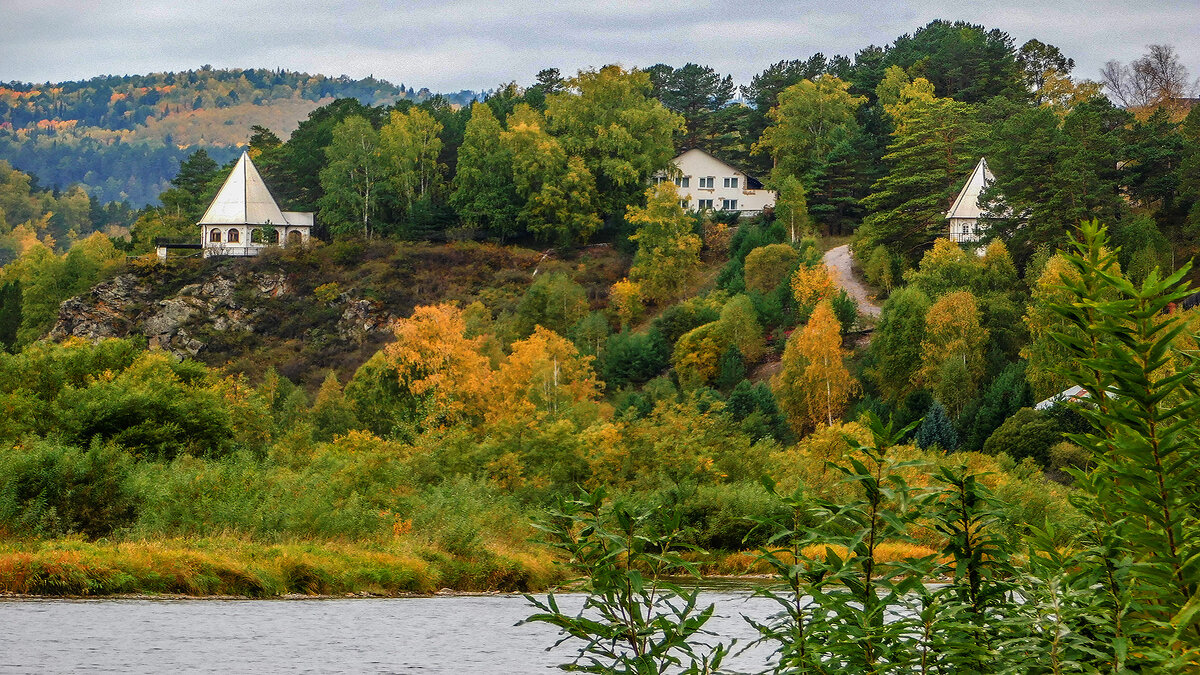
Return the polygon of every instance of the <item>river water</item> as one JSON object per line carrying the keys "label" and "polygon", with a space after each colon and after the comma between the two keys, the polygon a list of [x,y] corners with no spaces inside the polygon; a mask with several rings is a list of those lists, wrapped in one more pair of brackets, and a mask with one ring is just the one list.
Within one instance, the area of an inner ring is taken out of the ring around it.
{"label": "river water", "polygon": [[[127,673],[333,673],[404,673],[507,674],[559,672],[555,665],[569,661],[574,654],[569,642],[547,653],[558,637],[557,628],[543,624],[514,625],[534,611],[519,594],[387,599],[212,600],[32,600],[0,601],[0,673],[116,672]],[[743,645],[755,636],[741,615],[765,620],[778,606],[745,590],[703,591],[700,605],[716,604],[715,615],[706,626],[724,641],[735,638]],[[753,672],[765,669],[771,649],[761,646],[726,662],[734,672]],[[564,612],[577,611],[584,599],[579,594],[556,595]]]}

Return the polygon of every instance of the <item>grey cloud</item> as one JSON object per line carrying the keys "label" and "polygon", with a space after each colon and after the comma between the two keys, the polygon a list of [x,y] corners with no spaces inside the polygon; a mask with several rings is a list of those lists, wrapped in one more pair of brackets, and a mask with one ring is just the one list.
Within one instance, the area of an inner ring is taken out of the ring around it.
{"label": "grey cloud", "polygon": [[1093,78],[1106,60],[1132,61],[1151,43],[1172,43],[1194,75],[1200,75],[1200,16],[1194,1],[1096,2],[1065,0],[1051,4],[1038,0],[980,4],[894,0],[835,3],[811,1],[724,3],[712,0],[667,3],[596,0],[589,2],[456,0],[444,2],[219,2],[211,0],[156,4],[118,0],[89,3],[6,0],[0,34],[0,80],[43,81],[194,68],[208,62],[217,67],[281,67],[333,75],[374,76],[438,90],[483,89],[511,80],[528,83],[540,68],[554,66],[566,72],[611,62],[643,66],[659,62],[681,65],[688,61],[710,65],[744,83],[770,63],[787,58],[804,58],[815,52],[851,54],[870,44],[882,45],[937,18],[962,19],[1007,31],[1019,44],[1032,37],[1056,45],[1077,61],[1077,76]]}

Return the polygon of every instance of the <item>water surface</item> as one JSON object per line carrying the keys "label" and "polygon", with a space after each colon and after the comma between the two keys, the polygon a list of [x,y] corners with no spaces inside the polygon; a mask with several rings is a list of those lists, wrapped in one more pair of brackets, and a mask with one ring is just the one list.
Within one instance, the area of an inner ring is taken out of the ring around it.
{"label": "water surface", "polygon": [[[514,625],[534,611],[519,594],[387,599],[260,600],[54,600],[0,601],[0,673],[110,672],[133,673],[334,673],[559,673],[556,665],[570,660],[574,653],[568,643],[550,652],[544,651],[558,639],[557,629],[544,624]],[[705,590],[701,605],[716,603],[715,616],[707,626],[724,640],[739,638],[743,644],[753,638],[753,630],[741,617],[742,613],[761,620],[775,610],[775,605],[744,590]],[[760,647],[729,662],[736,671],[751,672],[764,668],[770,649]],[[577,611],[584,599],[580,594],[557,595],[563,611]]]}

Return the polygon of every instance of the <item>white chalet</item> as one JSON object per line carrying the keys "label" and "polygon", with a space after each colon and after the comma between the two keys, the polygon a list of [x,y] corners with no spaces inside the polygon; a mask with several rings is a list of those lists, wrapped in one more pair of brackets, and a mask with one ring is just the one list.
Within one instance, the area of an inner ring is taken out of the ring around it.
{"label": "white chalet", "polygon": [[776,192],[764,189],[761,182],[700,149],[694,148],[686,151],[672,160],[674,167],[670,174],[658,174],[654,181],[674,180],[681,198],[681,205],[693,211],[706,210],[734,211],[744,215],[756,214],[776,203]]}
{"label": "white chalet", "polygon": [[952,241],[968,243],[977,241],[982,235],[985,224],[979,221],[988,219],[979,203],[981,193],[994,181],[994,177],[988,168],[985,158],[981,158],[945,217],[949,220],[949,236]]}
{"label": "white chalet", "polygon": [[310,212],[289,212],[281,211],[247,153],[243,153],[199,222],[203,256],[256,256],[267,246],[307,242],[310,238],[315,216]]}

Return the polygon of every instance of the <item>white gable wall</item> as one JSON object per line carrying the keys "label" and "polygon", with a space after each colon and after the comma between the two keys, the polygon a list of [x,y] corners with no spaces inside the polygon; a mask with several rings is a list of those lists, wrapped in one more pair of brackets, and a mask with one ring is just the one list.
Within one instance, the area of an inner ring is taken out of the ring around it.
{"label": "white gable wall", "polygon": [[735,211],[746,213],[756,213],[775,204],[776,196],[773,191],[762,189],[752,190],[747,187],[747,175],[699,149],[691,149],[672,160],[681,174],[676,182],[681,199],[687,199],[687,208],[694,211],[704,208]]}

